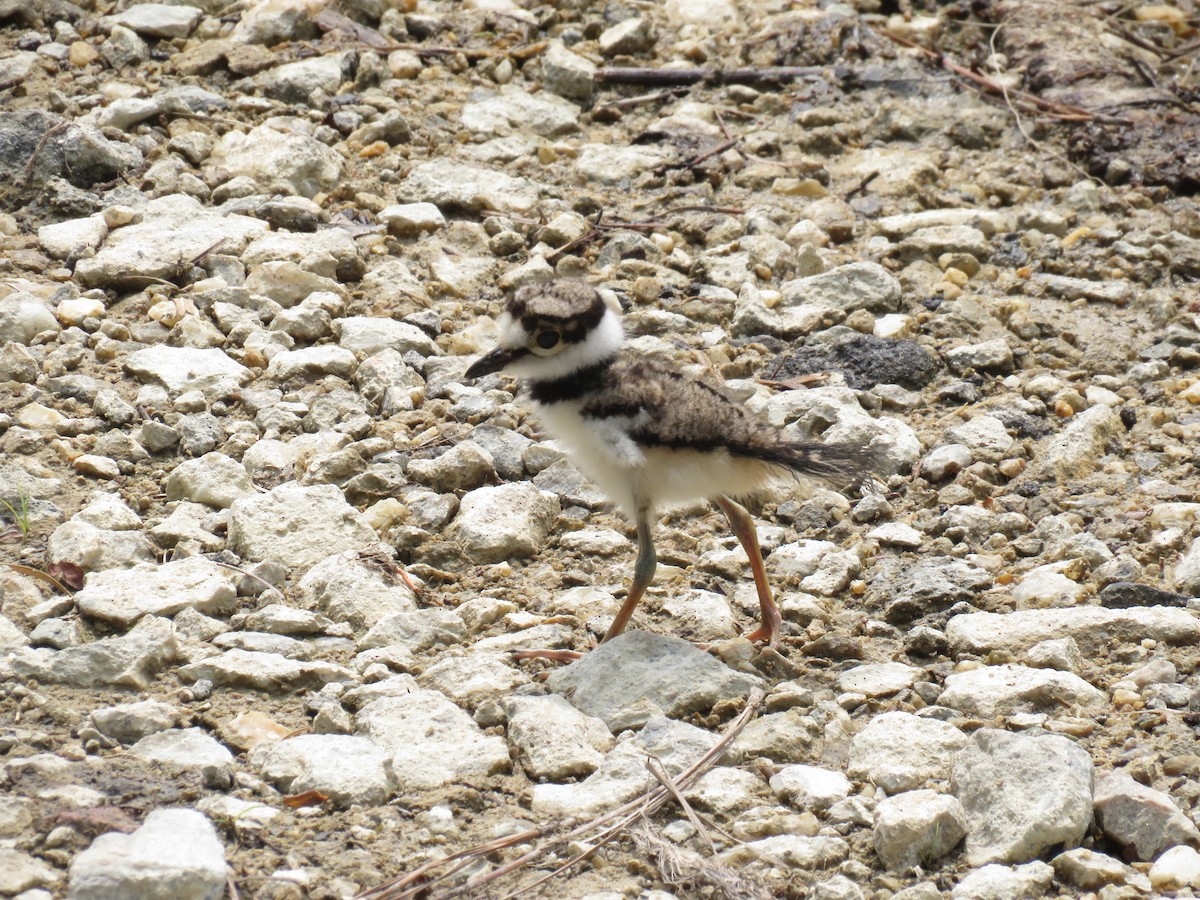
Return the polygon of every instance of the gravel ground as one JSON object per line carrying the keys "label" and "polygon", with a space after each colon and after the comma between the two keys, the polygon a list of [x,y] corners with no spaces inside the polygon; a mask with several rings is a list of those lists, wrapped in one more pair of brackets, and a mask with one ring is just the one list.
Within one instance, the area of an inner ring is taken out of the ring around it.
{"label": "gravel ground", "polygon": [[[0,819],[0,897],[350,897],[452,853],[519,836],[470,858],[448,887],[535,849],[532,866],[463,893],[499,897],[596,844],[598,830],[534,837],[527,830],[596,818],[657,786],[648,758],[678,779],[687,799],[630,821],[613,842],[524,897],[936,898],[1193,896],[1199,890],[1199,625],[1200,211],[1195,200],[1197,6],[984,2],[915,10],[873,0],[821,5],[766,0],[564,3],[379,1],[0,4],[0,557]],[[541,431],[507,378],[465,383],[461,373],[491,343],[504,292],[555,277],[584,278],[619,294],[631,343],[701,378],[723,378],[738,398],[796,437],[859,441],[880,460],[877,483],[851,494],[781,483],[751,503],[786,625],[779,653],[749,645],[757,604],[745,557],[717,511],[698,505],[659,518],[659,573],[628,634],[596,650],[630,577],[633,531]],[[570,667],[512,656],[531,646],[592,651]],[[745,69],[736,83],[679,83],[704,68]],[[736,736],[697,778],[683,773],[730,731]]]}

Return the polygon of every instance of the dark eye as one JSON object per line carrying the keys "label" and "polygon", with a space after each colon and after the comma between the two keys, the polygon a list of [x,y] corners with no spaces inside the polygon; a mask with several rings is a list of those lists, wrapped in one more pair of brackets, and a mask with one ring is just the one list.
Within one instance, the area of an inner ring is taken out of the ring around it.
{"label": "dark eye", "polygon": [[536,335],[535,340],[538,346],[543,349],[551,349],[557,345],[560,341],[560,334],[554,331],[542,331]]}

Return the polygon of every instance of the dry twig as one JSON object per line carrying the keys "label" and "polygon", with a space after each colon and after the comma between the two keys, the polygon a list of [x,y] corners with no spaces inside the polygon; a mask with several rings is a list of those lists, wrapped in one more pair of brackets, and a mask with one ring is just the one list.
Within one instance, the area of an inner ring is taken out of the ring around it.
{"label": "dry twig", "polygon": [[[632,828],[659,810],[672,796],[665,787],[658,786],[615,809],[574,827],[573,819],[559,820],[516,834],[494,840],[424,864],[403,876],[360,893],[357,900],[411,900],[422,894],[433,900],[445,900],[481,889],[497,880],[559,852],[571,842],[581,842],[589,845],[588,849],[570,858],[549,873],[505,895],[502,900],[524,893],[578,864],[615,839],[629,835]],[[748,699],[746,707],[711,749],[674,780],[681,790],[689,787],[721,758],[729,744],[756,715],[766,695],[760,690],[755,690]],[[446,885],[448,880],[468,866],[492,853],[534,841],[540,842],[528,852],[462,885]],[[438,893],[426,893],[438,887]]]}

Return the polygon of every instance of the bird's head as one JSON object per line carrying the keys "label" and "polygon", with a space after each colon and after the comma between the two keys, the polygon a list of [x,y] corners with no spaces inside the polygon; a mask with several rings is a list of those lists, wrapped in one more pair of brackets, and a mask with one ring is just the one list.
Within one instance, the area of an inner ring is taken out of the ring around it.
{"label": "bird's head", "polygon": [[469,367],[464,377],[475,378],[498,371],[538,381],[554,380],[614,357],[623,343],[624,334],[620,319],[620,304],[613,292],[595,288],[581,281],[560,280],[522,287],[512,296],[498,320],[499,344]]}

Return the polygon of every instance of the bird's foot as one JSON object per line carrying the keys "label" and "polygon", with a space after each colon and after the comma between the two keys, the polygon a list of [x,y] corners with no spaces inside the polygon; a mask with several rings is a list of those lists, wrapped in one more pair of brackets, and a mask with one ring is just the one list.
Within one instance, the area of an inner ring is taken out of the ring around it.
{"label": "bird's foot", "polygon": [[580,659],[584,654],[579,651],[547,649],[509,650],[510,657],[516,661],[535,659],[544,659],[552,661],[569,663]]}
{"label": "bird's foot", "polygon": [[761,626],[743,637],[752,643],[764,643],[765,646],[773,650],[778,650],[781,640],[781,630],[777,628],[773,628],[766,625],[759,625]]}

